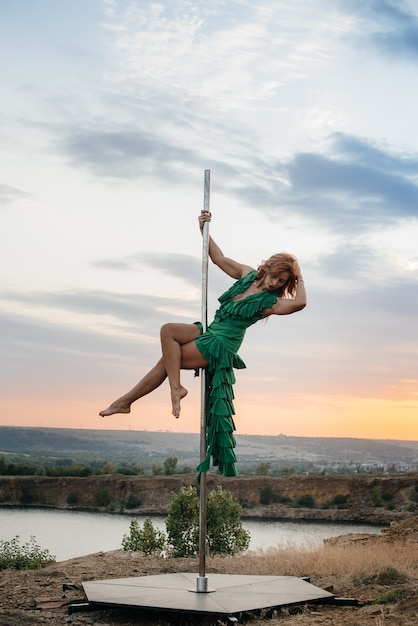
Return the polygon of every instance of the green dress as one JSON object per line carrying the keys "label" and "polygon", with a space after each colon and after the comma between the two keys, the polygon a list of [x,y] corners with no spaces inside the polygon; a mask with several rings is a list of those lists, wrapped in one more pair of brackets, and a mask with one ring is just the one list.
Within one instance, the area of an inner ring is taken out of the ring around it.
{"label": "green dress", "polygon": [[219,299],[220,306],[206,332],[196,338],[195,342],[200,352],[209,364],[206,372],[206,457],[197,468],[199,473],[208,471],[211,462],[226,476],[237,476],[235,448],[236,442],[233,434],[235,427],[233,416],[235,414],[233,402],[234,396],[232,385],[236,382],[233,368],[242,369],[247,366],[237,353],[242,343],[247,328],[264,317],[263,311],[276,303],[279,291],[262,291],[236,301],[232,298],[246,291],[255,280],[257,272],[254,270],[234,283]]}

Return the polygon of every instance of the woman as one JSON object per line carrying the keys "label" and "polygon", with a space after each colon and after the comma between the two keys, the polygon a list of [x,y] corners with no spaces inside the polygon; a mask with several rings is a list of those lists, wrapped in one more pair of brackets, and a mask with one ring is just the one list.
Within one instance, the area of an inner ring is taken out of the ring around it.
{"label": "woman", "polygon": [[[235,381],[233,368],[240,369],[247,367],[237,353],[248,327],[257,321],[272,315],[288,315],[306,307],[306,293],[300,268],[294,256],[286,253],[275,254],[256,269],[226,257],[216,243],[209,237],[209,256],[212,262],[237,282],[219,298],[220,306],[206,332],[202,334],[202,324],[167,323],[163,326],[160,333],[162,356],[155,366],[127,393],[115,401],[106,409],[100,412],[101,417],[119,413],[129,413],[132,403],[156,389],[168,377],[171,392],[172,412],[175,417],[179,418],[181,401],[188,393],[179,380],[181,369],[191,370],[202,368],[207,370],[206,414],[207,418],[207,458],[199,467],[199,471],[207,471],[211,456],[214,464],[226,475],[236,475],[233,432],[235,428],[232,417],[234,413],[232,385]],[[211,220],[211,213],[202,211],[199,217],[200,229],[203,233],[204,223]]]}

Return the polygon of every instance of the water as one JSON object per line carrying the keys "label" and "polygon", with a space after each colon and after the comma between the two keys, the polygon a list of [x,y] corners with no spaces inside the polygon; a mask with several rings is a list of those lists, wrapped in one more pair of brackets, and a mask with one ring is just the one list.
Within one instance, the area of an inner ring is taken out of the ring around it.
{"label": "water", "polygon": [[[8,541],[18,535],[21,544],[26,543],[33,535],[41,549],[46,549],[59,561],[94,553],[120,549],[123,536],[129,533],[129,526],[132,516],[136,518],[141,527],[147,515],[137,516],[30,508],[0,508],[0,540]],[[265,549],[290,545],[297,547],[305,546],[314,548],[322,545],[322,539],[350,533],[379,533],[383,526],[360,524],[323,522],[275,521],[243,520],[243,527],[251,533],[250,550]],[[155,528],[165,531],[165,517],[150,516]]]}

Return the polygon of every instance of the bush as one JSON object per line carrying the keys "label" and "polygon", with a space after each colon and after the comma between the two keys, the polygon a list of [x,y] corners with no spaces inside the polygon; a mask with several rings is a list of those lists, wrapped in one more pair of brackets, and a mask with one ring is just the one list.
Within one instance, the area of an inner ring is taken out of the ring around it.
{"label": "bush", "polygon": [[95,491],[94,495],[95,505],[98,507],[107,507],[110,503],[110,498],[107,492],[104,488],[100,488]]}
{"label": "bush", "polygon": [[156,553],[162,553],[164,549],[166,541],[165,534],[157,529],[155,529],[150,518],[146,518],[142,529],[140,529],[137,519],[132,519],[130,526],[130,530],[129,535],[124,535],[122,542],[122,548],[126,551],[141,551],[146,555],[150,555]]}
{"label": "bush", "polygon": [[371,498],[372,505],[375,507],[379,507],[382,506],[382,494],[381,487],[377,485],[375,485],[372,490],[370,498]]}
{"label": "bush", "polygon": [[20,570],[39,569],[46,566],[49,563],[55,561],[55,556],[51,555],[47,550],[42,550],[36,542],[36,539],[33,535],[28,543],[20,545],[19,535],[10,541],[6,541],[0,540],[0,570],[10,568]]}
{"label": "bush", "polygon": [[378,596],[374,601],[374,604],[384,604],[391,603],[399,601],[402,597],[402,591],[400,590],[390,590]]}
{"label": "bush", "polygon": [[199,537],[199,502],[196,487],[182,487],[179,493],[171,502],[168,511],[166,522],[166,527],[168,536],[168,540],[174,549],[173,555],[177,557],[184,556],[193,556],[198,553]]}
{"label": "bush", "polygon": [[78,494],[73,492],[70,492],[67,497],[66,503],[71,506],[78,504],[79,501]]}
{"label": "bush", "polygon": [[260,496],[259,498],[260,504],[267,505],[273,503],[278,503],[287,504],[291,501],[289,497],[283,495],[282,490],[275,491],[271,485],[266,485],[260,489]]}
{"label": "bush", "polygon": [[344,494],[337,494],[332,501],[331,505],[334,505],[340,507],[344,507],[344,505],[346,505],[348,500],[348,496]]}
{"label": "bush", "polygon": [[259,500],[261,505],[267,505],[273,502],[275,502],[275,495],[273,489],[271,485],[264,485],[260,490],[260,496]]}
{"label": "bush", "polygon": [[304,507],[309,508],[314,508],[315,504],[315,502],[313,496],[309,494],[304,494],[306,495],[299,496],[296,500],[296,506]]}
{"label": "bush", "polygon": [[[207,528],[206,544],[210,555],[221,554],[235,554],[249,548],[250,534],[242,528],[241,518],[242,510],[240,505],[230,492],[223,490],[220,486],[215,490],[211,491],[208,495],[206,516]],[[166,522],[169,543],[173,549],[173,557],[196,556],[199,551],[199,499],[196,487],[183,487],[180,492],[172,501],[170,505]]]}
{"label": "bush", "polygon": [[408,579],[406,575],[393,567],[386,567],[378,572],[370,575],[361,575],[357,576],[352,580],[355,586],[374,584],[385,586],[404,584]]}
{"label": "bush", "polygon": [[217,489],[209,493],[207,505],[207,542],[210,555],[235,554],[243,551],[248,548],[250,541],[250,533],[243,529],[241,519],[242,509],[239,503],[230,492],[223,490],[220,485]]}
{"label": "bush", "polygon": [[136,508],[140,506],[141,503],[140,499],[136,496],[132,494],[130,494],[125,503],[125,508],[130,509]]}
{"label": "bush", "polygon": [[36,499],[32,486],[23,486],[21,498],[20,496],[20,503],[23,505],[27,505],[31,504],[36,501]]}
{"label": "bush", "polygon": [[157,463],[153,463],[151,467],[152,474],[153,476],[157,476],[162,475],[163,471],[163,467],[159,464]]}

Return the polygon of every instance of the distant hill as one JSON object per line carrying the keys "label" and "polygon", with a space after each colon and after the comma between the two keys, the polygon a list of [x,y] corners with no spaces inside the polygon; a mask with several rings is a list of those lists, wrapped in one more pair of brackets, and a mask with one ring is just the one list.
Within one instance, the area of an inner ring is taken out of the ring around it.
{"label": "distant hill", "polygon": [[[168,457],[176,456],[179,462],[195,466],[199,459],[199,435],[194,433],[155,432],[124,430],[93,430],[54,428],[0,427],[0,455],[26,455],[53,458],[68,458],[74,461],[91,460],[107,460],[133,462],[160,462]],[[262,462],[287,465],[309,463],[329,465],[357,463],[384,464],[403,463],[416,469],[418,465],[418,441],[375,440],[350,438],[296,437],[286,436],[236,435],[238,465],[257,465]]]}

